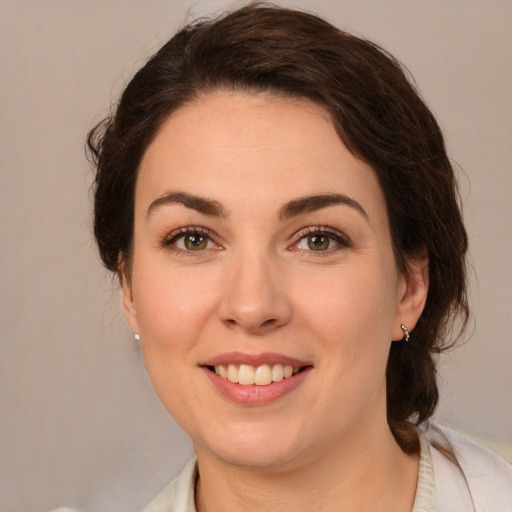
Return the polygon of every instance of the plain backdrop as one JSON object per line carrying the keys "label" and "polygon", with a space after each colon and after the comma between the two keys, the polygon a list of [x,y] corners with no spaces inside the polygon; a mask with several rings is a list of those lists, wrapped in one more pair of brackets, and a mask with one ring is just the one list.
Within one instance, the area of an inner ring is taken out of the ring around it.
{"label": "plain backdrop", "polygon": [[[87,130],[103,117],[131,75],[185,20],[237,4],[220,1],[129,0],[0,0],[0,512],[43,512],[64,504],[84,511],[125,512],[140,510],[177,472],[193,453],[187,440],[162,407],[151,388],[137,345],[121,314],[118,289],[101,266],[91,237],[89,189],[93,174],[83,155]],[[296,0],[285,4],[315,11],[342,28],[377,41],[406,64],[445,132],[450,153],[460,174],[462,199],[471,243],[471,260],[476,277],[471,280],[471,299],[476,327],[470,341],[443,358],[441,381],[443,396],[437,418],[507,449],[512,446],[512,242],[512,150],[512,2],[508,0],[385,0]]]}

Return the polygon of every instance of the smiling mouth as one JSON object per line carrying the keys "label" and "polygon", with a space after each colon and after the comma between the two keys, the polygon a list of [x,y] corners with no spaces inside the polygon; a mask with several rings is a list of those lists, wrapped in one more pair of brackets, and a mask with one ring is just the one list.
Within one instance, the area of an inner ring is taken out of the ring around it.
{"label": "smiling mouth", "polygon": [[295,367],[291,365],[279,364],[264,364],[257,366],[253,366],[245,364],[229,364],[225,365],[208,366],[209,370],[216,373],[220,377],[230,382],[246,386],[256,385],[257,386],[267,386],[275,382],[279,382],[290,378],[304,370],[307,367]]}

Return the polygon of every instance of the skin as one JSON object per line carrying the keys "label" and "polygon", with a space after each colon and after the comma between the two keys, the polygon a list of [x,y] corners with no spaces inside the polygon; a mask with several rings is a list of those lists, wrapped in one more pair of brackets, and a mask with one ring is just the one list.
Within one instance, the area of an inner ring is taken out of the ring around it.
{"label": "skin", "polygon": [[[263,510],[363,510],[410,511],[414,498],[419,458],[403,454],[387,426],[385,370],[390,344],[402,338],[401,323],[413,329],[424,307],[428,286],[425,260],[410,261],[410,275],[399,274],[393,255],[385,201],[373,171],[349,152],[339,139],[325,109],[309,101],[220,91],[190,103],[174,113],[163,125],[142,159],[136,186],[133,262],[123,285],[123,310],[134,332],[140,333],[144,360],[153,385],[165,407],[191,437],[198,459],[200,478],[195,494],[198,511]],[[218,355],[235,351],[253,355],[272,352],[306,361],[313,367],[294,390],[270,404],[247,406],[225,398],[212,383],[201,364]],[[305,196],[339,194],[353,201],[282,215],[282,206]],[[179,196],[163,200],[171,191],[207,199],[223,212],[219,215],[193,204],[184,205]],[[186,245],[178,229],[191,226],[202,231],[198,250]]]}

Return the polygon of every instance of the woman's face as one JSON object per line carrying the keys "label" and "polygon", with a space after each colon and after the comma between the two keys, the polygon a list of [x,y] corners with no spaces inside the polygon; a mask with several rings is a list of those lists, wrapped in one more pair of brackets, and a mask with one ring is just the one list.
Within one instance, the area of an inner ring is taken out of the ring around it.
{"label": "woman's face", "polygon": [[286,467],[368,436],[370,431],[386,427],[385,368],[391,341],[402,338],[401,323],[413,327],[422,309],[421,285],[399,274],[393,257],[385,201],[374,173],[341,143],[325,110],[309,101],[278,98],[262,94],[241,94],[217,92],[183,107],[165,122],[143,157],[136,186],[134,244],[131,279],[124,286],[125,315],[134,331],[140,333],[145,364],[156,391],[166,408],[192,439],[198,455],[250,467]]}

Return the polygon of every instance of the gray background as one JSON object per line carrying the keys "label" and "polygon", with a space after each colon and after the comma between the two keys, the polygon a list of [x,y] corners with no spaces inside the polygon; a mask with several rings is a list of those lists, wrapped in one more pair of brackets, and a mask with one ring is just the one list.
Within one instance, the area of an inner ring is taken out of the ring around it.
{"label": "gray background", "polygon": [[[120,312],[118,290],[100,264],[93,245],[89,220],[91,171],[82,154],[87,130],[107,112],[110,101],[143,62],[186,18],[213,12],[232,3],[217,1],[181,2],[171,0],[129,1],[0,0],[0,511],[42,512],[63,504],[87,511],[137,511],[165,485],[191,455],[191,448],[152,392],[140,355]],[[344,28],[379,42],[407,65],[445,132],[451,156],[460,168],[462,197],[471,240],[471,260],[478,277],[471,280],[471,297],[476,326],[471,340],[448,356],[442,366],[443,399],[438,418],[494,444],[506,457],[512,454],[512,278],[511,136],[512,126],[512,2],[508,0],[361,1],[305,0],[286,4],[312,9]]]}

